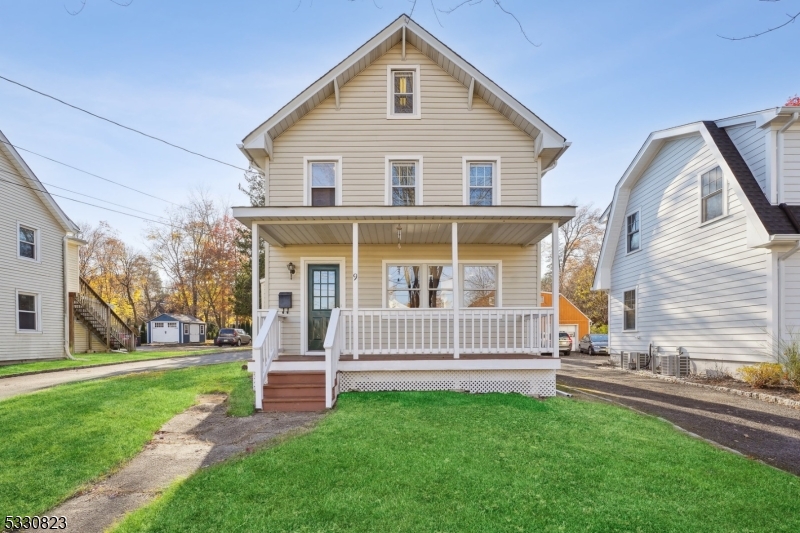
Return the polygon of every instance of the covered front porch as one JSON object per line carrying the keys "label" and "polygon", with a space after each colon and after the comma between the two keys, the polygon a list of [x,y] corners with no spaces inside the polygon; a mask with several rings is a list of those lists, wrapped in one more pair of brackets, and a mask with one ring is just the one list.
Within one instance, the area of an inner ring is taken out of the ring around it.
{"label": "covered front porch", "polygon": [[[574,207],[339,207],[285,207],[235,208],[233,214],[265,242],[265,273],[253,261],[254,359],[251,366],[255,376],[256,403],[259,408],[264,398],[259,393],[269,381],[270,372],[325,372],[325,406],[332,407],[339,390],[413,390],[454,389],[478,392],[502,391],[544,395],[555,395],[555,371],[558,367],[558,308],[540,306],[539,281],[541,275],[538,243],[549,236],[558,250],[558,227],[574,216]],[[279,309],[277,299],[284,288],[294,289],[291,309]],[[253,256],[258,257],[260,243],[254,239]]]}

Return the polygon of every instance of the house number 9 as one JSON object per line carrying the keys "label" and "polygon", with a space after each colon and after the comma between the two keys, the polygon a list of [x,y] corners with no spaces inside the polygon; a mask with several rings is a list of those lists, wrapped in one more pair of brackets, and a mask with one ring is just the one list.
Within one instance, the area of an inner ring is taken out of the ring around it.
{"label": "house number 9", "polygon": [[353,279],[354,281],[358,279],[358,275],[357,273],[353,273]]}

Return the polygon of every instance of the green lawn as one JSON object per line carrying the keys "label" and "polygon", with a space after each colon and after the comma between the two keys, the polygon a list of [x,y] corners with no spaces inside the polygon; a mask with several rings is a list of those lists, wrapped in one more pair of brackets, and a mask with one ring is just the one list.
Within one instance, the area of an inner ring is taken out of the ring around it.
{"label": "green lawn", "polygon": [[225,392],[230,394],[229,414],[244,416],[253,412],[253,395],[250,374],[241,370],[241,363],[229,363],[162,372],[146,373],[116,378],[63,385],[40,392],[11,398],[0,402],[0,509],[3,515],[40,515],[73,493],[82,485],[113,469],[139,452],[157,430],[170,418],[193,404],[198,393]]}
{"label": "green lawn", "polygon": [[615,406],[560,398],[539,401],[515,395],[472,395],[453,393],[369,393],[342,395],[336,410],[311,432],[260,452],[204,470],[169,490],[161,499],[125,518],[116,533],[237,531],[248,532],[609,532],[800,532],[800,479],[719,449],[680,433],[666,423]]}
{"label": "green lawn", "polygon": [[[97,366],[112,363],[132,362],[152,359],[209,354],[218,352],[213,350],[203,349],[181,350],[171,351],[167,350],[153,351],[138,351],[126,353],[112,353],[74,354],[75,360],[64,359],[47,361],[38,361],[0,366],[0,377],[5,377],[45,371],[67,369],[79,367]],[[239,349],[229,348],[235,350]]]}

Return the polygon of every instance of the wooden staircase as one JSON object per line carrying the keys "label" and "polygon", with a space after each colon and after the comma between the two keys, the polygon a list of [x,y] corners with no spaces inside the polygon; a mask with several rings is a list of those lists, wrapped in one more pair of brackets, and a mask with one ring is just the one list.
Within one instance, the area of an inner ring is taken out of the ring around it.
{"label": "wooden staircase", "polygon": [[301,371],[293,371],[289,372],[268,372],[267,383],[263,388],[262,412],[287,412],[320,411],[325,410],[325,372]]}
{"label": "wooden staircase", "polygon": [[[80,278],[80,292],[69,294],[73,316],[87,327],[91,332],[105,343],[107,349],[125,349],[129,351],[135,351],[135,331],[124,322],[111,308],[91,287],[85,279]],[[70,331],[70,345],[74,345],[74,332]],[[72,319],[70,325],[72,329]]]}

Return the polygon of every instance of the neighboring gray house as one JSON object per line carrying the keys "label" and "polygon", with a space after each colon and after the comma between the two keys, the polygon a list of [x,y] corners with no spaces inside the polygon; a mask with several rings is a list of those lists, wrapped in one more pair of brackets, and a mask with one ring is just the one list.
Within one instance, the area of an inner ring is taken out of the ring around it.
{"label": "neighboring gray house", "polygon": [[784,107],[714,121],[698,122],[652,133],[616,186],[613,201],[607,213],[607,227],[593,289],[609,291],[609,340],[612,351],[647,351],[652,344],[661,352],[674,353],[679,348],[691,358],[693,372],[724,366],[731,370],[741,365],[772,360],[775,342],[800,326],[800,253],[800,174],[800,108]]}
{"label": "neighboring gray house", "polygon": [[206,323],[195,317],[187,315],[172,313],[164,313],[152,319],[147,322],[148,343],[175,343],[179,344],[192,343],[205,343]]}

